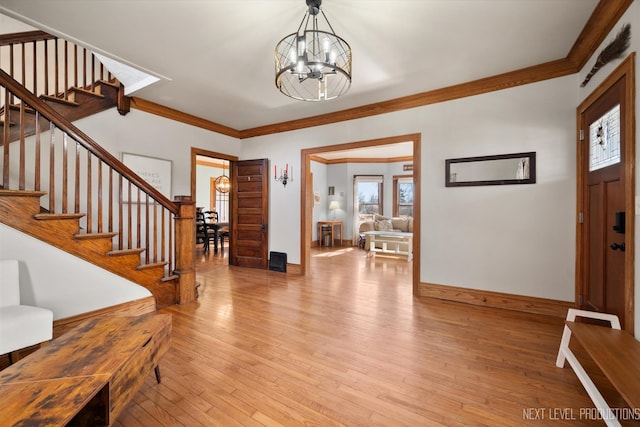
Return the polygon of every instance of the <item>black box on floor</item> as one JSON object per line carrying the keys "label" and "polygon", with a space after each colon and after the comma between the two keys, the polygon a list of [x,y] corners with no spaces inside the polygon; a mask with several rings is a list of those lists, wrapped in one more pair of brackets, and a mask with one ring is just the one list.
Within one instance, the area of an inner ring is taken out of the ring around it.
{"label": "black box on floor", "polygon": [[276,252],[270,251],[269,269],[272,270],[282,272],[286,272],[287,260],[287,254],[280,252]]}

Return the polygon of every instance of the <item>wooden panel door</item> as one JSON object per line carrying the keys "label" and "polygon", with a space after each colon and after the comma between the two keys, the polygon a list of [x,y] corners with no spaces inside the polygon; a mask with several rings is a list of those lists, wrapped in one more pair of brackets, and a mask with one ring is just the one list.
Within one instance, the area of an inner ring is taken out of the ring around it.
{"label": "wooden panel door", "polygon": [[583,190],[585,203],[584,222],[587,237],[585,241],[587,245],[583,252],[586,258],[585,271],[585,289],[582,307],[586,309],[615,314],[619,316],[623,326],[625,321],[625,288],[624,284],[625,262],[625,231],[620,223],[622,217],[626,217],[624,196],[625,138],[625,130],[620,118],[624,115],[624,80],[621,79],[585,110],[583,117],[583,139],[580,149],[584,151],[581,157],[584,162],[582,166],[584,186]]}
{"label": "wooden panel door", "polygon": [[257,160],[238,161],[232,163],[231,178],[232,208],[230,228],[231,233],[229,265],[268,269],[268,162],[266,158]]}

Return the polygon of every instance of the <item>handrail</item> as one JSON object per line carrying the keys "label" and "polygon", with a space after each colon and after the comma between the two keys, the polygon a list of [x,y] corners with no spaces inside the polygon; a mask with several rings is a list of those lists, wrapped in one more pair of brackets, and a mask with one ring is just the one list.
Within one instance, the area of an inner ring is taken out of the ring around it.
{"label": "handrail", "polygon": [[40,111],[42,115],[56,125],[56,127],[67,133],[80,143],[86,149],[106,163],[110,167],[125,177],[151,197],[174,214],[178,213],[178,206],[136,174],[87,135],[67,120],[59,113],[40,99],[27,90],[8,74],[0,69],[0,81],[3,81],[6,88],[19,97],[30,106]]}
{"label": "handrail", "polygon": [[37,41],[48,40],[58,38],[55,36],[50,34],[43,31],[36,30],[34,31],[29,31],[14,33],[9,33],[0,35],[0,46],[10,45],[20,43],[32,42]]}

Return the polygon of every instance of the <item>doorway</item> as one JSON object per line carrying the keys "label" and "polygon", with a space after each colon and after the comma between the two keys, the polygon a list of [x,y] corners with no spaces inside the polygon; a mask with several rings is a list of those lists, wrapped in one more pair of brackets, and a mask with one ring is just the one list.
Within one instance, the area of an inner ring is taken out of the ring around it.
{"label": "doorway", "polygon": [[577,207],[578,211],[577,242],[576,297],[579,306],[584,309],[615,314],[619,316],[623,328],[633,334],[634,324],[634,283],[635,157],[634,54],[632,54],[578,107],[577,118],[579,139],[577,162]]}
{"label": "doorway", "polygon": [[[196,204],[196,208],[202,208],[201,210],[205,212],[209,211],[216,212],[216,220],[223,224],[229,224],[231,213],[231,195],[228,186],[230,175],[230,169],[233,164],[238,161],[237,157],[215,152],[191,147],[191,175],[190,186],[192,199]],[[218,242],[212,242],[216,247]],[[222,187],[227,187],[226,192]]]}
{"label": "doorway", "polygon": [[413,239],[412,287],[413,295],[419,296],[420,266],[420,180],[421,169],[420,160],[421,134],[410,134],[398,136],[333,145],[301,150],[301,174],[302,180],[300,190],[301,212],[303,213],[301,223],[301,273],[306,274],[310,269],[310,253],[312,238],[313,217],[312,212],[314,201],[314,194],[311,173],[311,162],[316,155],[326,152],[342,151],[409,142],[412,144],[413,160],[412,167],[414,195],[413,206],[414,221],[413,226],[413,234],[418,237]]}

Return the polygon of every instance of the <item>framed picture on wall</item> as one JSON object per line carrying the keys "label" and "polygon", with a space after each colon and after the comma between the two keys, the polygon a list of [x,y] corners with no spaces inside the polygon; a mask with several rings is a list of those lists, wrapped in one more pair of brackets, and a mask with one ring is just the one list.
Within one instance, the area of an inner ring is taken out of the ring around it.
{"label": "framed picture on wall", "polygon": [[314,206],[316,207],[320,206],[321,197],[319,192],[315,191],[314,194]]}
{"label": "framed picture on wall", "polygon": [[[171,198],[171,180],[172,162],[168,160],[128,153],[122,153],[122,162],[131,169],[144,180],[169,199]],[[123,200],[133,202],[137,202],[137,191],[133,192],[130,199],[129,198],[126,189],[123,195]]]}

